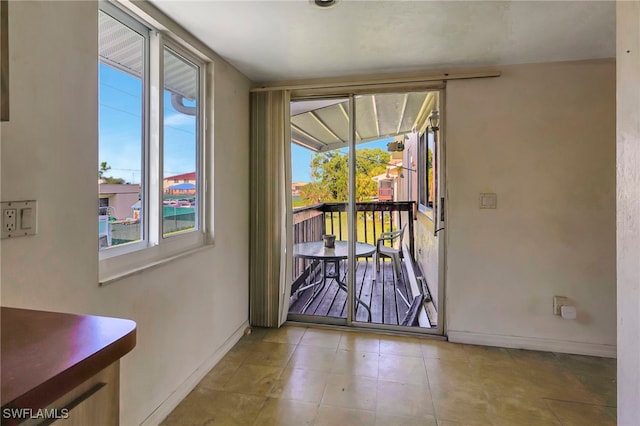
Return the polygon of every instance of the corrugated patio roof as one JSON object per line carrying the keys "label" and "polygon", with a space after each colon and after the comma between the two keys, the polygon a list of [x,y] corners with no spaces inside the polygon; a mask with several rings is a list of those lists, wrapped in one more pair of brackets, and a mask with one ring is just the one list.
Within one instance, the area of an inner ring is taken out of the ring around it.
{"label": "corrugated patio roof", "polygon": [[[423,128],[432,110],[439,108],[438,91],[422,91],[424,92],[386,93],[360,95],[355,97],[356,119],[356,140],[357,144],[408,133]],[[291,136],[293,142],[315,151],[322,152],[347,147],[349,138],[348,100],[314,100],[293,102],[291,109]]]}

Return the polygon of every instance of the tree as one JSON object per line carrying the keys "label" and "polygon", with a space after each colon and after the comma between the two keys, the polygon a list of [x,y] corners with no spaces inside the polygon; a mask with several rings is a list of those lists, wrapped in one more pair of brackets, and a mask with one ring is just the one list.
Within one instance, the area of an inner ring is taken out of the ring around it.
{"label": "tree", "polygon": [[104,179],[104,183],[109,184],[124,184],[126,183],[124,179],[122,178],[109,177],[105,177]]}
{"label": "tree", "polygon": [[110,176],[109,177],[105,176],[105,173],[110,170],[111,170],[111,165],[110,167],[106,161],[100,163],[100,167],[98,173],[98,177],[106,184],[124,184],[125,180],[122,178],[117,178]]}
{"label": "tree", "polygon": [[100,168],[98,172],[98,176],[101,180],[103,178],[105,173],[111,169],[111,165],[110,167],[106,161],[100,163]]}
{"label": "tree", "polygon": [[[348,156],[338,151],[332,151],[325,153],[316,153],[311,163],[313,182],[301,188],[301,199],[312,203],[331,202],[346,202],[348,198]],[[356,151],[356,201],[360,202],[369,200],[377,195],[377,184],[372,178],[385,172],[390,159],[390,154],[378,148],[365,148]]]}

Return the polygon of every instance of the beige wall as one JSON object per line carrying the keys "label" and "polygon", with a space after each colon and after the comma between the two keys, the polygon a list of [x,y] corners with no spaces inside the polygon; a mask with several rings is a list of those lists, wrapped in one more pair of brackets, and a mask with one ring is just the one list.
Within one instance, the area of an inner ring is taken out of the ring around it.
{"label": "beige wall", "polygon": [[[498,78],[448,82],[446,94],[446,132],[448,191],[446,310],[448,336],[454,341],[615,356],[616,331],[615,161],[615,64],[613,60],[499,67],[503,75]],[[572,322],[553,315],[552,300],[554,295],[568,296],[577,307],[578,319]],[[498,206],[497,210],[480,210],[478,205],[481,192],[497,192]]]}
{"label": "beige wall", "polygon": [[158,416],[195,382],[202,369],[212,364],[248,319],[248,202],[249,124],[248,79],[219,59],[215,64],[214,179],[214,247],[102,287],[98,287],[98,269],[96,205],[98,196],[96,174],[98,157],[97,134],[97,2],[33,2],[14,2],[10,5],[11,103],[11,121],[2,125],[1,179],[3,200],[34,199],[39,203],[38,232],[37,236],[1,241],[1,305],[131,318],[138,323],[138,345],[132,352],[124,357],[121,367],[121,425],[138,425],[164,403],[154,415]]}
{"label": "beige wall", "polygon": [[640,345],[640,176],[640,129],[638,122],[640,115],[640,4],[636,2],[617,2],[617,194],[617,250],[618,332],[617,336],[618,346],[618,405],[618,425],[631,425],[640,424]]}

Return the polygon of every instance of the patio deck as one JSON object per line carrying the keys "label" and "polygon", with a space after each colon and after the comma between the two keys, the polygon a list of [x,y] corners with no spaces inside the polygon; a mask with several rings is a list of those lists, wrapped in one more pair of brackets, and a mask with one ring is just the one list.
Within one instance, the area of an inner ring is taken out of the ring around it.
{"label": "patio deck", "polygon": [[[405,280],[396,281],[393,265],[388,259],[381,261],[381,266],[375,286],[373,282],[375,266],[370,257],[359,260],[356,269],[356,296],[371,307],[372,323],[399,325],[404,318],[409,308],[400,296],[399,291],[410,304],[412,298],[407,296],[407,286]],[[334,279],[327,279],[326,285],[304,313],[308,315],[346,318],[347,310],[347,293],[339,289]],[[304,290],[296,299],[295,295],[290,298],[290,305],[289,312],[293,314],[302,314],[301,310],[312,294],[312,288]],[[356,321],[368,322],[368,314],[365,308],[356,302]],[[320,277],[320,267],[307,278],[307,282],[316,282]],[[347,261],[343,261],[340,269],[343,282],[346,282]],[[403,266],[403,277],[408,276]]]}

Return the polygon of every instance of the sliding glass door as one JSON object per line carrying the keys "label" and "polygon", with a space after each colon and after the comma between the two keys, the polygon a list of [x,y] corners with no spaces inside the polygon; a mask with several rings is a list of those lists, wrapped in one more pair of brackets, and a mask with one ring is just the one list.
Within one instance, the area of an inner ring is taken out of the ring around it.
{"label": "sliding glass door", "polygon": [[293,233],[293,279],[288,319],[427,333],[442,333],[442,314],[438,312],[441,264],[443,260],[443,233],[435,231],[445,223],[437,216],[436,173],[442,173],[444,163],[436,171],[435,164],[444,157],[436,158],[435,145],[421,143],[422,137],[434,143],[437,131],[429,119],[440,115],[441,90],[416,90],[390,93],[359,93],[346,97],[297,99],[291,102]]}

